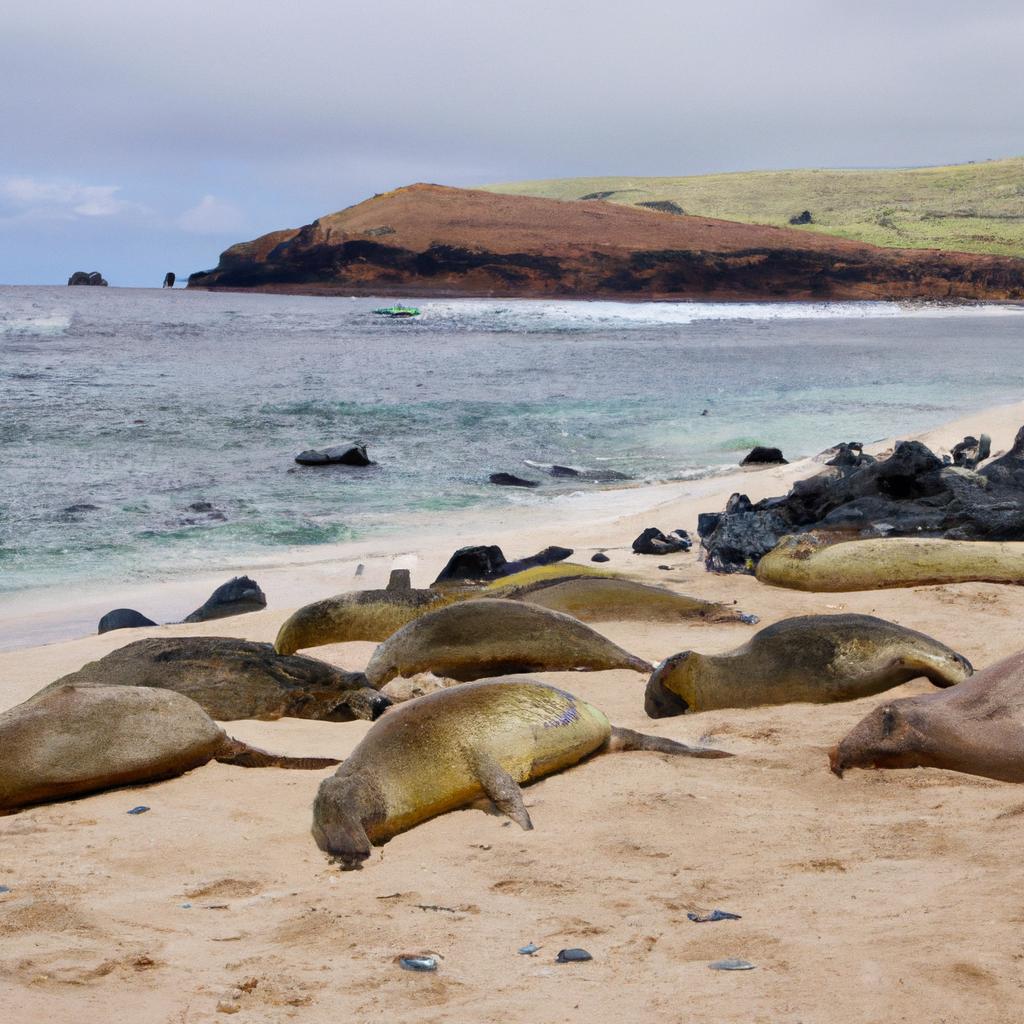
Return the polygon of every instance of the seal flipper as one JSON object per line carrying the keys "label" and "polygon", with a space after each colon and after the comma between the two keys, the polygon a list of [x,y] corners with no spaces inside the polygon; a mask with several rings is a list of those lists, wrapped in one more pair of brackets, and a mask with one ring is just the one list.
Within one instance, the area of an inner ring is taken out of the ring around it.
{"label": "seal flipper", "polygon": [[693,747],[662,737],[640,733],[627,729],[613,726],[608,740],[603,749],[607,752],[638,750],[651,751],[675,755],[703,758],[718,758],[735,756],[729,752],[713,748]]}
{"label": "seal flipper", "polygon": [[533,830],[533,825],[525,805],[520,787],[513,777],[492,758],[485,754],[476,754],[473,765],[479,782],[487,795],[498,809],[525,830]]}
{"label": "seal flipper", "polygon": [[271,753],[250,746],[241,741],[225,736],[225,741],[220,750],[214,757],[217,762],[244,767],[276,767],[290,769],[314,770],[334,766],[341,763],[339,759],[310,757],[291,757]]}

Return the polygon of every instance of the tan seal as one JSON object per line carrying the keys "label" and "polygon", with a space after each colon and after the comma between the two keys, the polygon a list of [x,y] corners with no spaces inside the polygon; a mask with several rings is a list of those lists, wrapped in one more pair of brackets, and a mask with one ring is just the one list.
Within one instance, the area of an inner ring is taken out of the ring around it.
{"label": "tan seal", "polygon": [[834,542],[830,535],[809,533],[786,537],[757,564],[756,577],[762,583],[793,589],[818,592],[840,592],[978,581],[1024,584],[1024,543],[946,540],[930,538],[881,538]]}
{"label": "tan seal", "polygon": [[839,777],[848,768],[941,768],[1016,783],[1024,782],[1024,652],[1019,652],[983,670],[951,690],[887,702],[866,716],[830,753],[831,768]]}
{"label": "tan seal", "polygon": [[568,615],[520,602],[497,599],[482,599],[458,603],[429,613],[401,628],[377,648],[365,670],[371,685],[378,688],[397,675],[408,677],[423,672],[463,681],[524,672],[545,671],[628,669],[649,673],[650,664],[624,650],[600,634]]}
{"label": "tan seal", "polygon": [[446,605],[460,599],[461,591],[445,592],[434,590],[409,588],[404,589],[370,590],[345,593],[304,606],[291,615],[280,628],[273,646],[278,654],[288,655],[300,650],[328,644],[356,641],[382,642],[397,630],[426,612]]}
{"label": "tan seal", "polygon": [[644,750],[701,757],[725,757],[727,752],[694,747],[613,727],[601,711],[564,691],[525,677],[482,681],[436,692],[392,709],[376,723],[334,776],[322,782],[314,804],[312,833],[319,847],[347,868],[356,867],[369,856],[371,844],[379,844],[425,820],[486,797],[524,829],[533,828],[519,785],[570,766],[599,751]]}
{"label": "tan seal", "polygon": [[656,718],[720,708],[740,708],[796,702],[827,703],[852,700],[878,693],[923,675],[941,688],[958,684],[971,675],[972,669],[966,658],[927,635],[872,616],[853,614],[804,616],[787,619],[759,631],[746,644],[729,653],[713,656],[687,651],[668,658],[656,668],[648,683],[644,701],[647,714]]}
{"label": "tan seal", "polygon": [[625,620],[671,622],[698,620],[710,622],[756,622],[756,618],[733,608],[620,577],[581,576],[567,579],[548,579],[500,591],[503,598],[522,601],[564,613],[585,622]]}
{"label": "tan seal", "polygon": [[66,685],[36,696],[0,715],[0,813],[26,805],[64,798],[135,783],[150,782],[182,774],[213,760],[249,767],[322,768],[339,763],[333,758],[289,758],[260,751],[228,736],[194,701],[173,691],[141,687]]}

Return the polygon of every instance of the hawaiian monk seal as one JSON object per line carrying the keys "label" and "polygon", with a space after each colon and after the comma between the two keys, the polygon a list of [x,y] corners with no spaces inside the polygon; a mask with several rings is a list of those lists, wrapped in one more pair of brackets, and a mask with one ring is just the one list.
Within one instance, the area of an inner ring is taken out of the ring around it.
{"label": "hawaiian monk seal", "polygon": [[524,603],[498,599],[481,599],[454,604],[424,615],[400,629],[377,648],[365,670],[372,686],[379,687],[398,675],[409,676],[425,671],[461,681],[532,671],[600,670],[626,668],[641,672],[650,671],[650,665],[568,615]]}
{"label": "hawaiian monk seal", "polygon": [[648,683],[644,705],[649,716],[656,718],[721,708],[736,708],[797,702],[826,703],[852,700],[878,693],[923,675],[941,688],[960,683],[974,671],[967,659],[929,636],[873,616],[854,614],[804,616],[787,619],[759,631],[745,645],[725,654],[709,657],[689,650],[669,657],[656,668]]}
{"label": "hawaiian monk seal", "polygon": [[581,576],[576,578],[543,580],[526,586],[500,592],[503,598],[522,601],[564,613],[584,622],[615,620],[665,621],[672,622],[696,619],[712,622],[738,621],[749,622],[757,620],[731,607],[676,593],[665,588],[646,584],[619,577]]}
{"label": "hawaiian monk seal", "polygon": [[248,767],[323,768],[339,763],[335,758],[290,758],[262,752],[228,736],[193,700],[172,691],[141,687],[65,685],[34,697],[0,715],[0,813],[26,805],[75,796],[123,785],[155,781],[176,776],[214,760]]}
{"label": "hawaiian monk seal", "polygon": [[433,693],[389,711],[373,726],[335,775],[322,783],[314,803],[312,832],[318,846],[348,868],[356,867],[370,855],[370,848],[432,817],[466,805],[486,796],[524,829],[533,828],[519,786],[569,766],[598,751],[645,750],[701,757],[725,757],[726,751],[687,747],[674,741],[611,727],[603,712],[564,691],[528,678],[517,677],[482,681]]}
{"label": "hawaiian monk seal", "polygon": [[757,564],[756,577],[760,582],[793,589],[818,592],[839,592],[977,581],[1024,584],[1024,543],[904,537],[866,539],[831,543],[828,536],[808,533],[786,537]]}
{"label": "hawaiian monk seal", "polygon": [[864,718],[830,753],[831,770],[841,777],[847,768],[903,768],[926,767],[941,768],[1011,782],[1024,783],[1024,652],[1019,652],[983,670],[951,690],[902,699],[883,704]]}
{"label": "hawaiian monk seal", "polygon": [[390,700],[371,687],[363,673],[347,672],[325,662],[302,656],[277,656],[268,644],[223,637],[162,637],[135,641],[50,684],[41,694],[65,684],[141,686],[177,691],[197,702],[212,718],[221,721],[289,717],[334,721],[373,720],[390,705]]}
{"label": "hawaiian monk seal", "polygon": [[370,590],[345,593],[306,605],[295,612],[280,627],[274,646],[278,654],[287,655],[305,648],[352,641],[383,641],[404,625],[428,611],[441,607],[459,599],[458,591],[447,593],[435,590],[410,588],[404,589]]}

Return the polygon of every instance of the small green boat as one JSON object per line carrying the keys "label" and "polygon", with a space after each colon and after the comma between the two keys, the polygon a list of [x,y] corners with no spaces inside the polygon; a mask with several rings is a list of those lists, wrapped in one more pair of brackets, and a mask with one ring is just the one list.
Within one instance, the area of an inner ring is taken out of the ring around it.
{"label": "small green boat", "polygon": [[391,307],[373,309],[373,313],[394,318],[408,318],[420,315],[420,310],[415,307],[409,307],[397,304]]}

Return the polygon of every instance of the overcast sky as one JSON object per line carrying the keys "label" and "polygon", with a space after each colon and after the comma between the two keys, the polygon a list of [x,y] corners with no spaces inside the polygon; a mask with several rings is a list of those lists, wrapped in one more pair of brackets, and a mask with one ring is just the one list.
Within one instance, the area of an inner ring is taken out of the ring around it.
{"label": "overcast sky", "polygon": [[278,228],[298,225],[392,187],[420,180],[462,185],[531,178],[616,174],[673,175],[758,168],[921,165],[1024,154],[1024,3],[955,0],[717,0],[586,0],[360,0],[172,0],[39,0],[4,4],[0,28],[0,283],[63,283],[74,269],[101,270],[113,285],[158,285],[167,269],[185,275],[214,265],[226,245]]}

